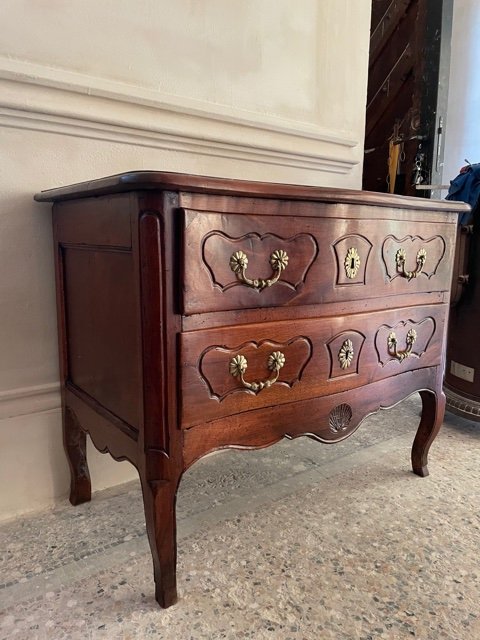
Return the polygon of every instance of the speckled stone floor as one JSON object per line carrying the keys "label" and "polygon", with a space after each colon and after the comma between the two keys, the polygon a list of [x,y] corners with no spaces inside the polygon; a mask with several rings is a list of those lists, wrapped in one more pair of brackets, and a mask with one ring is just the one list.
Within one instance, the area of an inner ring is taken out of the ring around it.
{"label": "speckled stone floor", "polygon": [[124,639],[207,640],[243,638],[283,640],[358,640],[418,638],[422,640],[480,640],[480,426],[449,415],[430,453],[430,477],[421,480],[410,472],[409,452],[418,421],[419,401],[415,396],[391,410],[370,417],[356,434],[343,443],[327,446],[303,438],[254,452],[225,452],[202,459],[183,478],[178,497],[179,545],[178,575],[180,602],[166,611],[158,608],[153,598],[153,581],[138,483],[95,494],[92,503],[73,508],[66,502],[49,511],[0,526],[0,639]]}

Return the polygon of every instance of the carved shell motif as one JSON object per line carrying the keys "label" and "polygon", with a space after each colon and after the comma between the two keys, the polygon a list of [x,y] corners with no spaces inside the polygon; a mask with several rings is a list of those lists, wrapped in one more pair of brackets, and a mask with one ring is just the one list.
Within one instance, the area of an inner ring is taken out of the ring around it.
{"label": "carved shell motif", "polygon": [[336,433],[347,430],[353,415],[352,408],[347,404],[341,404],[333,408],[329,415],[329,426],[332,432]]}

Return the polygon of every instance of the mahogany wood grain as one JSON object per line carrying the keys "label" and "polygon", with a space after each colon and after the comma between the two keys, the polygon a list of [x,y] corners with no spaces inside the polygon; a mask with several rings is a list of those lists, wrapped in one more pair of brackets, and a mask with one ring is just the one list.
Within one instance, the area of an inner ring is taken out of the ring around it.
{"label": "mahogany wood grain", "polygon": [[119,195],[113,195],[100,198],[72,201],[65,205],[61,203],[55,204],[55,233],[58,241],[65,245],[71,244],[80,245],[97,245],[105,247],[116,247],[130,249],[132,244],[132,233],[130,221],[132,206],[132,199]]}
{"label": "mahogany wood grain", "polygon": [[[301,213],[301,217],[364,219],[388,220],[390,216],[386,212],[386,207],[392,208],[394,202],[389,199],[397,197],[390,194],[381,194],[383,202],[371,197],[373,193],[361,192],[363,196],[354,203],[340,199],[332,200],[322,195],[332,193],[325,189],[319,189],[319,198],[315,200],[309,199],[280,199],[273,189],[269,198],[252,197],[247,193],[238,198],[231,195],[217,195],[213,193],[200,193],[193,190],[179,192],[179,204],[180,208],[209,213],[220,213],[225,212],[279,217],[298,217]],[[451,201],[425,200],[430,205],[427,209],[397,206],[395,207],[395,220],[418,223],[431,222],[447,223],[455,226],[458,218],[458,211],[469,211],[469,206],[464,203],[455,203],[453,207],[447,208],[443,205]],[[396,204],[405,203],[403,198]]]}
{"label": "mahogany wood grain", "polygon": [[364,192],[355,190],[250,181],[169,172],[149,171],[133,171],[48,190],[35,194],[34,199],[39,202],[57,202],[68,199],[74,199],[126,192],[139,192],[144,190],[177,192],[182,191],[211,194],[223,194],[229,196],[252,196],[258,198],[276,198],[294,200],[310,200],[324,202],[359,204],[368,204],[372,206],[386,206],[392,208],[432,211],[468,211],[469,207],[464,204],[447,201],[425,200],[420,205],[417,198],[370,192]]}
{"label": "mahogany wood grain", "polygon": [[64,406],[63,427],[64,444],[71,473],[71,480],[70,500],[71,504],[75,506],[91,500],[91,483],[86,454],[86,433],[81,427],[76,416],[70,406]]}
{"label": "mahogany wood grain", "polygon": [[104,406],[138,431],[140,421],[138,391],[141,362],[139,345],[140,333],[135,312],[132,252],[106,247],[75,247],[62,245],[63,253],[66,322],[69,328],[67,337],[68,380],[97,400]]}
{"label": "mahogany wood grain", "polygon": [[[393,406],[416,391],[425,390],[425,402],[435,405],[437,396],[442,391],[439,382],[439,367],[411,371],[355,389],[299,402],[273,406],[240,414],[235,414],[185,431],[185,464],[187,468],[206,453],[225,448],[248,449],[262,448],[278,442],[284,437],[293,438],[306,435],[325,443],[339,442],[352,435],[368,415]],[[427,464],[418,464],[419,459],[425,462],[429,447],[438,431],[437,414],[428,406],[419,428],[420,435],[415,439],[414,473],[425,475]],[[336,431],[330,427],[330,414],[335,408],[348,404],[353,414],[346,424],[336,425]]]}
{"label": "mahogany wood grain", "polygon": [[[214,214],[186,210],[184,222],[184,283],[183,310],[186,315],[222,310],[313,304],[419,293],[449,290],[451,283],[451,264],[454,246],[446,241],[454,232],[451,224],[426,223],[416,224],[413,231],[411,222],[363,219],[356,221],[339,219],[301,217],[274,219],[264,215]],[[288,263],[275,284],[260,291],[244,284],[230,267],[230,257],[240,250],[249,258],[246,275],[252,278],[268,278],[273,274],[269,258],[275,250],[286,251]],[[401,274],[395,261],[398,250],[403,250],[406,256],[405,269],[413,273],[417,268],[416,258],[419,251],[426,251],[425,263],[418,276],[409,280]],[[347,276],[344,264],[350,247],[358,253],[358,268],[353,276]],[[296,213],[301,214],[301,206]]]}
{"label": "mahogany wood grain", "polygon": [[[141,447],[139,473],[143,492],[147,531],[153,561],[156,599],[160,606],[167,607],[176,602],[176,492],[184,470],[182,433],[178,428],[178,384],[180,364],[178,360],[177,340],[181,330],[181,319],[177,312],[179,250],[176,243],[177,233],[174,211],[178,208],[178,196],[174,192],[155,192],[138,193],[138,213],[132,224],[137,244],[139,285],[142,322],[142,349],[144,392],[143,398],[144,426],[142,437],[139,443]],[[154,271],[161,268],[160,279]]]}
{"label": "mahogany wood grain", "polygon": [[[441,363],[446,305],[437,305],[428,307],[414,308],[334,318],[231,326],[202,331],[186,332],[181,335],[182,388],[182,427],[187,428],[229,415],[267,406],[274,406],[355,388],[409,370],[434,366]],[[244,376],[247,381],[267,380],[270,374],[267,368],[268,357],[274,350],[285,354],[285,363],[275,384],[256,393],[243,387],[241,382],[229,373],[229,362],[238,354],[247,358],[248,368]],[[400,349],[405,349],[407,332],[412,329],[417,333],[411,356],[400,362],[389,353],[388,336],[394,330]],[[353,353],[351,364],[342,370],[338,358],[342,344],[347,340],[352,341]]]}
{"label": "mahogany wood grain", "polygon": [[420,391],[423,406],[421,420],[413,445],[411,458],[413,471],[419,476],[424,477],[429,476],[428,465],[428,452],[443,422],[445,411],[446,398],[442,390],[437,387],[435,395],[424,390]]}
{"label": "mahogany wood grain", "polygon": [[[419,475],[426,475],[428,451],[442,422],[444,400],[441,389],[444,359],[443,352],[457,214],[469,208],[462,204],[342,190],[236,181],[156,172],[133,172],[36,194],[37,201],[53,201],[59,344],[65,450],[71,469],[71,501],[75,504],[89,500],[91,491],[86,454],[86,433],[99,450],[136,465],[142,486],[147,532],[152,554],[156,599],[163,608],[176,602],[176,494],[183,472],[199,457],[222,447],[256,448],[303,434],[331,444],[350,435],[367,415],[421,390],[424,407],[412,450],[412,468]],[[277,248],[288,252],[289,263],[278,282],[260,292],[236,283],[228,264],[233,250],[247,252],[252,278],[269,278],[270,254]],[[246,384],[274,375],[267,362],[272,350],[284,353],[286,363],[278,370],[278,381],[263,390],[247,390],[230,373],[230,359],[239,354],[247,357]],[[417,252],[424,247],[428,253],[422,273],[409,279],[397,273],[395,257],[400,247],[406,249],[406,271],[415,270]],[[346,252],[354,245],[361,259],[358,274],[349,279],[344,265]],[[347,353],[354,351],[348,367],[342,368],[339,353],[347,340]],[[404,354],[411,329],[417,332],[409,354]],[[399,348],[396,357],[388,337],[394,330]]]}
{"label": "mahogany wood grain", "polygon": [[[70,388],[66,385],[64,399],[66,409],[74,416],[75,420],[66,426],[67,430],[79,426],[84,431],[89,434],[95,447],[102,453],[108,453],[117,461],[127,460],[138,468],[139,464],[139,452],[138,441],[132,431],[128,431],[125,424],[92,398],[79,390]],[[88,463],[79,456],[73,467],[72,489],[79,479],[76,474],[79,468],[81,471],[80,476],[87,475]],[[77,435],[73,434],[74,438],[79,439]],[[64,440],[68,439],[68,433]]]}
{"label": "mahogany wood grain", "polygon": [[[293,321],[313,318],[318,312],[318,305],[301,305],[297,306],[252,308],[243,309],[227,310],[220,312],[209,312],[182,317],[182,331],[189,331],[241,324],[247,324],[268,322]],[[427,292],[419,293],[414,296],[407,294],[382,298],[382,308],[386,310],[401,309],[447,303],[449,299],[449,292]],[[328,302],[322,303],[322,318],[333,318],[378,310],[378,298],[366,298],[340,302]]]}

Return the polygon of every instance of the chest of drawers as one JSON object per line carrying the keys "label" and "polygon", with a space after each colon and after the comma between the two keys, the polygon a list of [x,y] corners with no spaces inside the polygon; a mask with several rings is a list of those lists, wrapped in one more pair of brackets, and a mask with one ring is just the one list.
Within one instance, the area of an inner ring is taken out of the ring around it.
{"label": "chest of drawers", "polygon": [[338,442],[353,433],[368,414],[395,404],[418,390],[424,406],[412,450],[413,471],[427,476],[427,453],[444,417],[442,385],[445,334],[457,217],[466,205],[359,192],[226,180],[156,172],[135,172],[39,193],[35,199],[53,203],[59,336],[65,447],[71,470],[71,502],[75,505],[90,499],[91,491],[86,455],[86,432],[99,450],[135,464],[141,480],[148,534],[153,558],[157,602],[165,608],[176,601],[175,493],[184,470],[203,455],[225,447],[255,448],[303,435],[322,442]]}

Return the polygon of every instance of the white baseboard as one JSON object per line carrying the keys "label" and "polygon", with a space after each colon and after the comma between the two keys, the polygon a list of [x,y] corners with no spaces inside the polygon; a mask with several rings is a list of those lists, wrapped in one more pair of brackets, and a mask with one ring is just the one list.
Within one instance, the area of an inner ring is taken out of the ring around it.
{"label": "white baseboard", "polygon": [[[39,411],[4,419],[0,424],[0,450],[3,454],[0,467],[0,522],[26,514],[50,508],[59,502],[67,499],[70,481],[67,459],[63,449],[61,411],[58,409]],[[127,462],[116,462],[110,456],[99,453],[87,438],[87,455],[92,481],[92,490],[96,491],[139,478],[134,466]],[[30,395],[17,392],[18,400],[23,399],[24,404],[22,409],[16,409],[23,412],[28,405],[25,401],[30,398],[30,410],[34,407],[32,398],[42,396],[37,387],[37,392]],[[4,396],[1,405],[6,402]]]}

